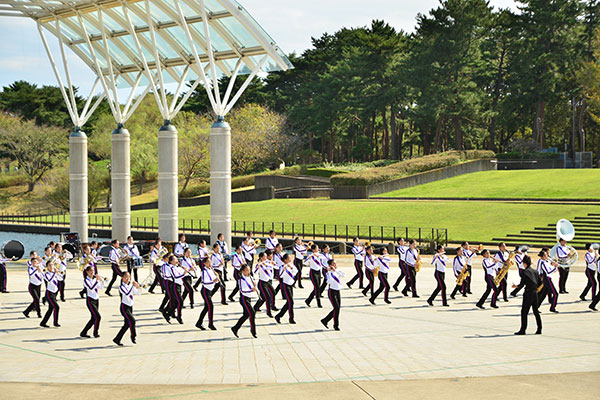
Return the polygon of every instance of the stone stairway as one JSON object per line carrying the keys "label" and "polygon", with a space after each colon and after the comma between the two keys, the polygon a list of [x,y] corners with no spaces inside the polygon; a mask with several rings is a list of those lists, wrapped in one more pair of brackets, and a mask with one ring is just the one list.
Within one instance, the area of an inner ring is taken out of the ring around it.
{"label": "stone stairway", "polygon": [[[494,241],[502,241],[506,242],[508,246],[525,244],[535,248],[544,247],[550,247],[556,244],[556,222],[540,227],[536,227],[531,230],[524,230],[519,233],[513,234],[507,234],[506,237],[494,238]],[[570,220],[575,229],[575,238],[569,244],[577,249],[585,249],[585,244],[588,243],[600,242],[600,213],[590,213],[586,216],[576,217]]]}

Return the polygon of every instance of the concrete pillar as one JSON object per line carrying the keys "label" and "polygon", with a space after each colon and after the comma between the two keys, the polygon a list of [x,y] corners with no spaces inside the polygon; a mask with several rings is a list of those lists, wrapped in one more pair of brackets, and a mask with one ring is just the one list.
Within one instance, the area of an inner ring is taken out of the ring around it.
{"label": "concrete pillar", "polygon": [[224,233],[224,238],[230,249],[232,249],[231,236],[231,131],[230,127],[223,119],[223,117],[218,117],[217,121],[211,126],[210,133],[210,200],[211,222],[211,243],[216,242],[218,233]]}
{"label": "concrete pillar", "polygon": [[127,129],[123,128],[123,124],[118,124],[117,128],[112,132],[111,139],[111,183],[112,205],[112,238],[120,241],[125,242],[131,231],[130,198],[130,135]]}
{"label": "concrete pillar", "polygon": [[159,129],[158,138],[158,180],[159,198],[158,202],[159,208],[159,235],[163,241],[170,241],[174,242],[178,240],[178,162],[177,139],[177,129],[171,124],[169,120],[165,120],[163,126]]}
{"label": "concrete pillar", "polygon": [[70,231],[79,233],[81,242],[88,242],[88,168],[87,135],[77,126],[75,130],[69,137],[69,189],[70,211]]}

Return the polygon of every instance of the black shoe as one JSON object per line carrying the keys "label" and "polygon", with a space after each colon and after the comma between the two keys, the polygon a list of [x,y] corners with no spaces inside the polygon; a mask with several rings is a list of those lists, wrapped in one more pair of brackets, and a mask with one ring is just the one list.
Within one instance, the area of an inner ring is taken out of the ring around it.
{"label": "black shoe", "polygon": [[352,289],[352,288],[351,284],[347,283],[348,288],[351,289]]}
{"label": "black shoe", "polygon": [[527,333],[524,331],[517,331],[519,332],[515,332],[514,335],[524,335]]}
{"label": "black shoe", "polygon": [[322,319],[320,320],[322,324],[323,324],[326,329],[328,329],[328,325],[327,324],[324,320],[325,319]]}
{"label": "black shoe", "polygon": [[29,318],[29,314],[24,311],[22,312],[25,317],[28,318]]}
{"label": "black shoe", "polygon": [[394,285],[393,288],[396,292],[397,291],[400,290],[397,288],[399,287]]}
{"label": "black shoe", "polygon": [[154,291],[152,290],[147,291],[152,294],[154,294]]}
{"label": "black shoe", "polygon": [[82,300],[84,297],[84,292],[80,291],[79,294]]}
{"label": "black shoe", "polygon": [[538,330],[534,333],[537,335],[541,335],[542,333],[542,331],[540,330]]}
{"label": "black shoe", "polygon": [[421,297],[415,294],[413,294],[412,297],[415,298],[419,298]]}
{"label": "black shoe", "polygon": [[367,292],[363,291],[362,290],[362,295],[365,296],[367,296]]}
{"label": "black shoe", "polygon": [[273,318],[273,314],[272,316],[271,312],[267,312],[266,314],[269,318]]}
{"label": "black shoe", "polygon": [[40,323],[41,328],[42,327],[48,328],[50,327],[46,324],[44,324]]}
{"label": "black shoe", "polygon": [[39,312],[37,315],[38,318],[42,318],[42,316]]}
{"label": "black shoe", "polygon": [[257,336],[256,332],[252,332],[252,336],[255,338],[257,338]]}
{"label": "black shoe", "polygon": [[117,345],[122,347],[123,345],[122,343],[115,338],[114,340],[113,338],[113,342]]}
{"label": "black shoe", "polygon": [[510,295],[511,297],[515,297],[518,295],[515,293],[511,292]]}
{"label": "black shoe", "polygon": [[375,305],[375,302],[373,298],[370,298],[369,301],[372,305]]}
{"label": "black shoe", "polygon": [[447,304],[442,304],[442,306],[447,307],[449,307],[449,304],[445,303]]}
{"label": "black shoe", "polygon": [[565,294],[569,294],[569,292],[565,290],[562,292]]}
{"label": "black shoe", "polygon": [[131,340],[133,344],[136,344],[136,338],[134,337],[132,337]]}
{"label": "black shoe", "polygon": [[63,298],[61,298],[61,302],[65,302],[66,300]]}
{"label": "black shoe", "polygon": [[408,292],[403,290],[402,293],[403,296],[408,297]]}
{"label": "black shoe", "polygon": [[509,302],[509,300],[507,299],[503,299],[504,302]]}
{"label": "black shoe", "polygon": [[280,317],[277,315],[274,317],[277,323],[280,324],[281,322]]}
{"label": "black shoe", "polygon": [[225,301],[222,301],[221,304],[223,305],[227,305],[229,304]]}
{"label": "black shoe", "polygon": [[453,295],[452,295],[449,297],[453,300],[455,300],[455,296]]}
{"label": "black shoe", "polygon": [[300,286],[299,284],[299,288],[302,289],[305,287],[301,285]]}
{"label": "black shoe", "polygon": [[61,327],[61,325],[57,323],[52,326],[56,327]]}
{"label": "black shoe", "polygon": [[385,300],[383,301],[387,304],[391,304],[392,302],[389,300]]}
{"label": "black shoe", "polygon": [[101,336],[98,334],[94,334],[94,338],[98,338]]}
{"label": "black shoe", "polygon": [[559,311],[555,309],[551,309],[550,311],[554,313],[559,313]]}
{"label": "black shoe", "polygon": [[296,324],[295,320],[291,319],[289,321],[290,324]]}
{"label": "black shoe", "polygon": [[238,330],[233,327],[232,326],[231,330],[235,337],[238,338],[239,338],[238,334]]}
{"label": "black shoe", "polygon": [[233,299],[230,295],[230,297],[228,297],[228,299],[230,302],[234,302],[234,297]]}
{"label": "black shoe", "polygon": [[429,306],[433,306],[433,302],[429,299],[428,298],[427,302]]}
{"label": "black shoe", "polygon": [[466,293],[461,295],[463,296],[461,297],[468,297]]}
{"label": "black shoe", "polygon": [[335,332],[336,331],[340,331],[340,328],[338,327],[334,327]]}
{"label": "black shoe", "polygon": [[176,319],[179,324],[183,324],[183,321],[181,317],[177,317]]}
{"label": "black shoe", "polygon": [[322,304],[318,304],[317,306],[318,308],[322,308]]}
{"label": "black shoe", "polygon": [[476,308],[477,307],[483,310],[484,309],[486,308],[482,305],[478,304],[476,304]]}
{"label": "black shoe", "polygon": [[106,295],[111,297],[112,296],[109,291],[105,291],[105,293]]}
{"label": "black shoe", "polygon": [[80,337],[85,338],[90,338],[90,337],[89,335],[82,332],[81,334],[80,332]]}
{"label": "black shoe", "polygon": [[590,304],[589,306],[589,310],[590,309],[594,311],[598,311],[595,307]]}
{"label": "black shoe", "polygon": [[209,324],[208,326],[210,330],[217,330],[215,326],[213,324]]}
{"label": "black shoe", "polygon": [[467,291],[467,294],[472,294],[472,292],[471,291]]}
{"label": "black shoe", "polygon": [[311,303],[307,300],[305,300],[305,305],[306,303],[307,307],[311,307],[310,304]]}
{"label": "black shoe", "polygon": [[492,305],[491,307],[496,309],[499,308],[497,305]]}
{"label": "black shoe", "polygon": [[586,298],[582,295],[578,297],[583,301],[586,301]]}
{"label": "black shoe", "polygon": [[204,326],[198,323],[197,322],[195,326],[201,330],[203,330],[203,331],[207,329],[203,327]]}
{"label": "black shoe", "polygon": [[271,309],[273,311],[279,311],[279,309],[274,306],[272,306]]}

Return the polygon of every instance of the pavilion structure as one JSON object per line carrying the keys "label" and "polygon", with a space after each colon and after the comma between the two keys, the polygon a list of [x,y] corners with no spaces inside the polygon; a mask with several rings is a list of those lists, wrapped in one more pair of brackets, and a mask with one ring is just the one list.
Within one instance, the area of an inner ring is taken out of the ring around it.
{"label": "pavilion structure", "polygon": [[[153,94],[164,121],[158,132],[159,236],[165,241],[176,241],[178,234],[178,192],[177,131],[172,121],[199,85],[204,87],[216,119],[210,130],[210,172],[211,240],[215,241],[217,233],[223,233],[227,242],[231,245],[231,151],[230,128],[224,118],[257,74],[293,68],[289,60],[272,39],[238,2],[232,0],[0,0],[0,17],[26,17],[35,21],[74,127],[69,139],[70,165],[70,230],[79,233],[82,241],[88,241],[87,161],[87,137],[82,128],[102,100],[107,100],[115,121],[115,129],[111,135],[112,237],[123,241],[131,232],[130,200],[130,136],[125,124],[147,93]],[[87,101],[80,110],[77,104],[66,52],[67,47],[94,72],[96,78]],[[47,38],[50,33],[58,42],[59,54],[54,54]],[[219,79],[224,76],[231,77],[227,88],[219,88]],[[247,77],[239,89],[234,90],[234,83],[241,74]],[[175,92],[168,96],[166,87],[169,83],[176,87]],[[93,96],[99,88],[102,94]]]}

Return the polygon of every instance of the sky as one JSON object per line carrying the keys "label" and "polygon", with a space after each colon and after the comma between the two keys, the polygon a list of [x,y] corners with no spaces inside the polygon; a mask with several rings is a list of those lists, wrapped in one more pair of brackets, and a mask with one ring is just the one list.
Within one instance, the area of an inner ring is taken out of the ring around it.
{"label": "sky", "polygon": [[[398,30],[413,33],[418,13],[427,14],[430,9],[437,7],[439,0],[252,0],[238,0],[275,40],[283,51],[300,53],[311,46],[311,37],[320,37],[324,32],[332,33],[343,27],[368,26],[373,19],[383,19]],[[41,85],[45,84],[56,85],[56,79],[45,52],[34,21],[25,18],[0,17],[0,88],[18,80],[24,80]],[[81,94],[86,97],[94,80],[94,76],[90,69],[73,54],[69,52],[68,59],[73,85],[78,86]],[[515,8],[515,0],[489,0],[494,7]],[[57,61],[60,61],[56,44],[53,50]],[[52,35],[46,34],[52,44]]]}

